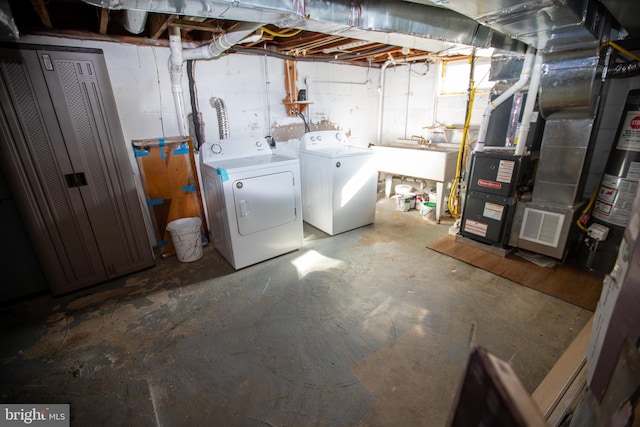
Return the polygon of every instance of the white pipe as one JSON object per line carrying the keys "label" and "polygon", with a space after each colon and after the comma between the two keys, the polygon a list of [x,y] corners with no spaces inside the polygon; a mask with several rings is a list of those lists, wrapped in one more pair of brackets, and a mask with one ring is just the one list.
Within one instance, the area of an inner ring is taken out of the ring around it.
{"label": "white pipe", "polygon": [[532,68],[531,80],[529,84],[527,99],[524,108],[520,127],[517,138],[515,156],[523,156],[526,149],[526,143],[530,127],[531,121],[540,83],[542,71],[542,64],[543,60],[542,56],[539,52],[535,58],[534,64]]}
{"label": "white pipe", "polygon": [[486,137],[488,130],[488,126],[491,115],[494,110],[525,85],[529,79],[532,65],[535,54],[535,48],[529,46],[526,52],[520,77],[517,82],[506,90],[497,98],[489,103],[485,110],[481,124],[477,142],[474,151],[483,151]]}
{"label": "white pipe", "polygon": [[430,59],[433,59],[434,55],[422,55],[418,56],[409,58],[396,58],[385,61],[381,68],[380,75],[378,90],[379,94],[378,121],[377,144],[380,145],[382,136],[382,120],[383,112],[384,90],[384,85],[385,71],[388,66],[393,64],[394,65],[409,62],[413,62]]}
{"label": "white pipe", "polygon": [[182,84],[183,64],[182,50],[180,28],[176,27],[172,27],[169,37],[171,54],[169,58],[169,67],[173,97],[178,123],[178,128],[181,137],[188,135],[186,121],[186,111],[184,101]]}
{"label": "white pipe", "polygon": [[193,49],[184,49],[182,55],[184,60],[212,59],[218,56],[236,44],[250,35],[262,26],[262,24],[245,22],[238,24],[233,27],[226,33],[216,39],[212,43]]}
{"label": "white pipe", "polygon": [[209,44],[195,49],[182,49],[181,35],[179,27],[172,27],[170,33],[170,51],[169,66],[172,89],[180,136],[186,136],[188,133],[187,127],[186,112],[184,101],[182,84],[183,62],[187,60],[210,59],[216,57],[258,29],[263,24],[251,23],[240,23],[231,28],[229,32],[224,34]]}

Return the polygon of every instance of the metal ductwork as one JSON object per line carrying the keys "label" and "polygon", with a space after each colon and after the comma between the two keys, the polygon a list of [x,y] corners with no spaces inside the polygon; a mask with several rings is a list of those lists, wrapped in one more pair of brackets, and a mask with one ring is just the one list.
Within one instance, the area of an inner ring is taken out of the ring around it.
{"label": "metal ductwork", "polygon": [[311,0],[304,3],[306,20],[297,27],[306,30],[381,43],[408,47],[437,53],[461,46],[469,46],[479,48],[494,48],[523,53],[527,48],[524,44],[512,39],[452,10],[406,2],[389,3],[383,0],[372,0],[362,4],[355,4],[349,1],[336,1],[328,3],[320,0]]}
{"label": "metal ductwork", "polygon": [[156,13],[175,14],[186,16],[201,17],[260,23],[270,23],[283,27],[293,27],[304,18],[303,4],[286,0],[245,0],[239,1],[219,0],[215,1],[185,0],[178,1],[172,0],[83,0],[84,2],[98,7],[116,10],[126,10],[130,9]]}
{"label": "metal ductwork", "polygon": [[9,37],[15,39],[19,38],[19,32],[14,20],[14,18],[10,6],[5,0],[0,3],[0,36],[5,37]]}
{"label": "metal ductwork", "polygon": [[638,17],[640,13],[640,2],[637,0],[600,0],[606,7],[617,21],[629,34],[633,38],[640,38],[640,21]]}
{"label": "metal ductwork", "polygon": [[524,44],[458,13],[448,9],[407,2],[388,3],[383,0],[375,0],[357,4],[347,0],[332,1],[316,0],[270,0],[214,1],[186,0],[179,2],[168,0],[82,0],[99,7],[114,9],[132,9],[160,13],[174,14],[270,24],[281,27],[295,28],[332,35],[412,48],[433,52],[441,52],[460,47],[494,48],[523,53],[527,49]]}
{"label": "metal ductwork", "polygon": [[134,34],[139,34],[143,32],[145,28],[147,19],[148,12],[144,11],[129,9],[131,10],[125,10],[123,21],[123,24],[126,30]]}
{"label": "metal ductwork", "polygon": [[[604,32],[610,24],[610,15],[606,8],[599,2],[586,0],[497,0],[486,2],[479,2],[475,0],[457,0],[446,3],[445,7],[464,15],[494,30],[541,50],[548,51],[567,50],[598,42]],[[416,0],[422,3],[435,0]],[[628,0],[629,3],[637,0]]]}

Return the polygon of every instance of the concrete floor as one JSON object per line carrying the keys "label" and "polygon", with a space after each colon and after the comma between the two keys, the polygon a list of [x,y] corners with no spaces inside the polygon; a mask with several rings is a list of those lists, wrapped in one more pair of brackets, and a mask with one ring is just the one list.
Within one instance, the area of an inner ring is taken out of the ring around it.
{"label": "concrete floor", "polygon": [[593,313],[427,249],[426,245],[447,234],[453,220],[444,218],[441,225],[423,220],[417,211],[397,212],[393,199],[379,199],[375,224],[332,237],[306,224],[304,248],[235,272],[212,247],[205,248],[204,257],[195,263],[180,263],[174,258],[158,260],[155,268],[65,297],[42,296],[1,308],[0,402],[71,403],[72,425],[253,426],[445,426],[465,367],[471,322],[477,323],[476,341],[499,357],[510,361],[527,390],[531,393]]}

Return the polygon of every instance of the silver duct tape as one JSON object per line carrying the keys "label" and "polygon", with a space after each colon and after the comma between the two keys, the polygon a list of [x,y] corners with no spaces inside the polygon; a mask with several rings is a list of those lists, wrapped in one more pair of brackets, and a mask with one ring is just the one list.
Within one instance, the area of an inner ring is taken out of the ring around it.
{"label": "silver duct tape", "polygon": [[556,118],[594,118],[596,106],[601,84],[598,72],[600,59],[596,45],[587,49],[550,53],[544,54],[544,59],[539,97],[539,106],[543,117],[547,118],[552,115]]}

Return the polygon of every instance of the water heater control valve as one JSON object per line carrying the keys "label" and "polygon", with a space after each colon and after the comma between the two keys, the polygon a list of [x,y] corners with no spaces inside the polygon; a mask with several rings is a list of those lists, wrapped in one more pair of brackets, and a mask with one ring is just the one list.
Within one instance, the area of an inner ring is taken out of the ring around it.
{"label": "water heater control valve", "polygon": [[603,241],[608,237],[609,228],[597,223],[593,223],[595,224],[590,225],[587,231],[587,236],[595,240],[599,241]]}

